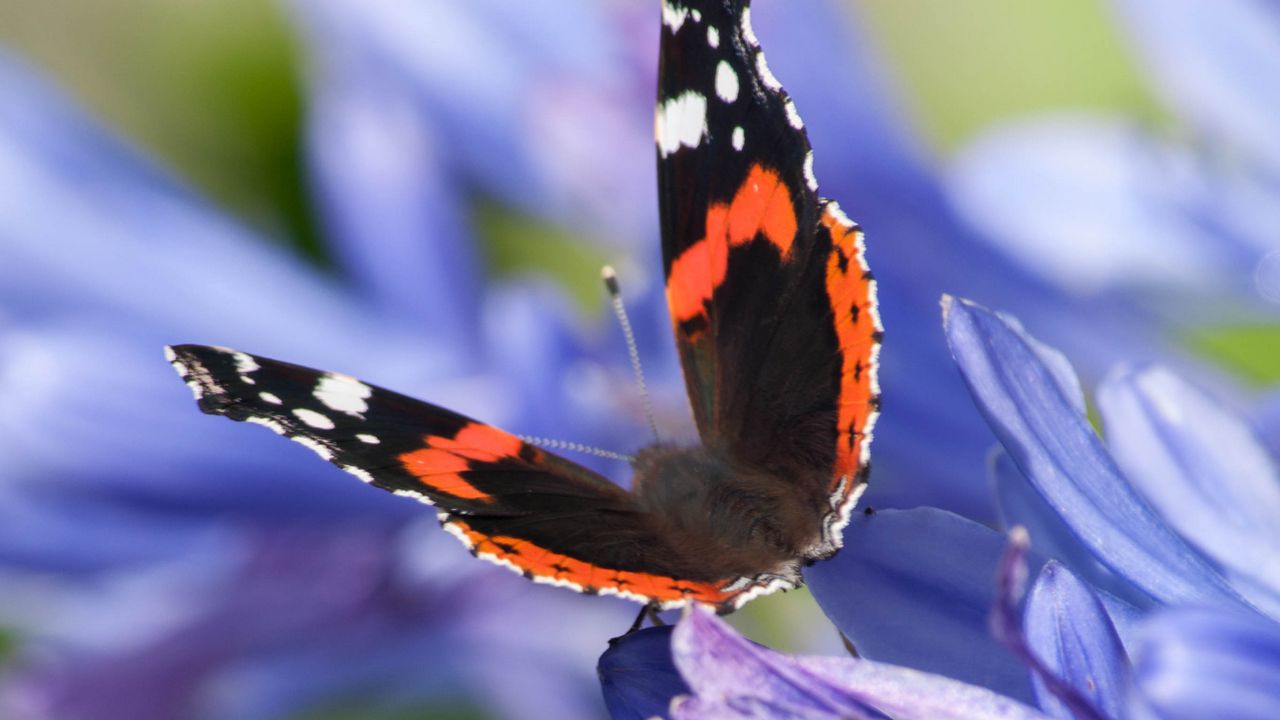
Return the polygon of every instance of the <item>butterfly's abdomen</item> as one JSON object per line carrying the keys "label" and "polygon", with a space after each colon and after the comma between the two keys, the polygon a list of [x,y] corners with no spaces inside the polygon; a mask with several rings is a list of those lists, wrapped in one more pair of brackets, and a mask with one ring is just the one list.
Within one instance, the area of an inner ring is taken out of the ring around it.
{"label": "butterfly's abdomen", "polygon": [[753,576],[763,573],[793,575],[797,566],[812,554],[812,549],[820,540],[821,519],[812,508],[820,506],[797,496],[795,483],[734,466],[705,447],[675,447],[658,445],[638,452],[633,490],[642,506],[664,525],[663,533],[674,540],[675,550],[716,576]]}

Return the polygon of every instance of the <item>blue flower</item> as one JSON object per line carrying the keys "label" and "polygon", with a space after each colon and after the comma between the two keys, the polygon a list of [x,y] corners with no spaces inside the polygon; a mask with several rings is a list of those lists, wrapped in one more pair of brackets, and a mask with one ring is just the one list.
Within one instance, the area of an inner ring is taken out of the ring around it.
{"label": "blue flower", "polygon": [[[787,658],[753,647],[739,638],[706,637],[706,621],[687,616],[670,645],[684,685],[668,681],[664,701],[683,693],[694,699],[673,705],[673,717],[763,717],[774,711],[790,717],[947,717],[913,682],[950,680],[1011,712],[1040,712],[1059,718],[1159,718],[1272,717],[1280,708],[1280,626],[1275,598],[1280,582],[1272,549],[1279,540],[1277,469],[1242,421],[1160,367],[1120,369],[1100,388],[1100,408],[1111,445],[1106,447],[1088,422],[1078,380],[1062,355],[1026,334],[1016,322],[966,301],[945,301],[946,336],[974,400],[1002,444],[989,465],[1003,520],[1015,529],[1012,551],[1005,552],[1005,538],[989,529],[939,510],[880,511],[853,519],[841,554],[806,571],[811,589],[828,616],[857,649],[863,660]],[[601,676],[616,679],[614,668],[639,665],[622,642],[601,660]],[[1028,534],[1036,544],[1036,578],[1023,604]],[[995,709],[974,710],[957,701],[951,717],[984,717]],[[914,668],[876,675],[865,667]],[[656,707],[660,693],[649,692],[646,709]],[[737,682],[745,664],[759,671]],[[804,672],[815,663],[830,674]],[[960,691],[934,686],[948,698]],[[645,702],[614,691],[615,698]],[[703,661],[691,666],[690,651]]]}
{"label": "blue flower", "polygon": [[[164,696],[150,712],[272,717],[337,698],[376,694],[394,704],[444,692],[455,679],[473,689],[467,697],[507,715],[575,715],[599,702],[585,687],[586,659],[619,619],[616,607],[537,587],[472,561],[412,505],[365,490],[277,438],[201,417],[165,367],[156,348],[181,340],[218,343],[354,374],[524,432],[624,449],[647,435],[614,389],[627,374],[620,342],[589,344],[560,293],[541,282],[495,283],[483,278],[467,203],[478,194],[605,241],[611,252],[635,253],[623,275],[637,291],[636,326],[660,408],[689,423],[652,248],[657,247],[650,130],[656,26],[653,15],[565,0],[519,9],[491,0],[427,12],[415,4],[323,1],[292,6],[310,53],[308,159],[337,274],[325,275],[225,216],[103,131],[11,57],[0,58],[0,408],[0,567],[6,594],[0,612],[27,640],[0,701],[45,716],[141,717],[142,709],[114,704],[131,687],[137,698]],[[979,462],[991,440],[950,367],[945,345],[931,330],[936,294],[946,288],[1025,310],[1029,320],[1095,370],[1119,355],[1163,353],[1166,343],[1129,305],[1100,311],[994,253],[954,211],[928,158],[894,106],[865,40],[830,3],[796,14],[775,3],[756,9],[757,30],[807,120],[825,193],[840,199],[868,229],[892,342],[884,354],[887,413],[877,431],[876,504],[932,503],[983,518],[991,515]],[[597,630],[549,642],[541,630],[566,608]],[[301,613],[283,598],[323,598],[312,613]]]}
{"label": "blue flower", "polygon": [[1275,322],[1275,302],[1280,299],[1280,259],[1276,258],[1278,221],[1273,209],[1279,196],[1280,146],[1275,118],[1280,104],[1280,32],[1273,8],[1254,0],[1231,0],[1211,5],[1184,1],[1113,0],[1115,14],[1149,76],[1152,89],[1173,116],[1174,132],[1162,132],[1118,113],[1057,113],[1013,121],[989,131],[961,152],[948,173],[948,193],[963,216],[1026,269],[1080,295],[1124,302],[1135,297],[1147,299],[1148,310],[1175,329],[1222,321],[1230,311],[1237,319]]}
{"label": "blue flower", "polygon": [[[186,391],[167,374],[158,348],[177,339],[200,339],[348,371],[529,432],[546,434],[547,386],[565,415],[585,421],[609,411],[606,397],[563,394],[565,366],[598,367],[611,356],[593,353],[578,340],[565,302],[545,285],[525,282],[486,286],[476,270],[471,233],[459,225],[458,198],[439,196],[440,212],[416,215],[417,196],[382,197],[385,216],[402,220],[402,235],[387,234],[380,259],[427,280],[438,266],[456,270],[418,295],[390,297],[340,284],[216,212],[93,124],[17,60],[0,56],[0,174],[6,193],[0,208],[0,317],[1,462],[0,565],[5,587],[4,618],[25,640],[0,691],[2,714],[27,717],[276,717],[347,697],[374,696],[396,705],[449,694],[509,716],[582,715],[598,707],[587,669],[599,638],[626,621],[623,608],[541,588],[471,558],[418,507],[363,488],[277,439],[200,417]],[[431,156],[398,157],[400,181],[411,184],[440,172]],[[545,635],[566,611],[594,629],[577,642]],[[593,443],[602,424],[563,422],[556,431]],[[531,391],[493,371],[518,354]],[[447,293],[478,297],[461,323]],[[539,312],[543,333],[526,332],[531,312]],[[493,656],[514,663],[499,674]],[[402,247],[411,224],[416,243]]]}

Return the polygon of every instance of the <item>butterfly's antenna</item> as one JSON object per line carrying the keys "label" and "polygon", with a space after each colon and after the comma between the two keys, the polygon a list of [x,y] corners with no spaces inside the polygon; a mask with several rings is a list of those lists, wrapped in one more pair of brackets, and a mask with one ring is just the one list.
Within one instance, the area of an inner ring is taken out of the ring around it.
{"label": "butterfly's antenna", "polygon": [[582,453],[630,463],[635,459],[631,456],[574,442],[544,438],[536,436],[518,435],[519,439],[532,445],[548,448]]}
{"label": "butterfly's antenna", "polygon": [[646,416],[655,440],[660,441],[660,437],[646,385],[636,343],[630,322],[625,309],[615,271],[611,266],[606,265],[602,270],[602,277],[609,293],[613,309],[624,335],[629,357],[637,384],[643,400]]}

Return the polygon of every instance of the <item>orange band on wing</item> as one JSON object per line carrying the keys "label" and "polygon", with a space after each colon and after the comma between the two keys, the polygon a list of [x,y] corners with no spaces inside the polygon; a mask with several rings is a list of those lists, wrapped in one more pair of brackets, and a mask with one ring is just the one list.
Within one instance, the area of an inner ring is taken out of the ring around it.
{"label": "orange band on wing", "polygon": [[487,425],[471,423],[461,428],[452,438],[437,435],[425,436],[426,447],[400,455],[399,459],[407,471],[433,490],[466,500],[492,501],[493,497],[468,482],[462,473],[471,468],[471,461],[491,463],[506,459],[519,458],[524,442],[515,436]]}
{"label": "orange band on wing", "polygon": [[826,284],[832,308],[838,342],[843,358],[838,413],[838,434],[833,484],[857,470],[873,407],[872,367],[877,331],[873,317],[871,280],[865,271],[858,242],[860,230],[848,228],[828,210],[822,217],[822,223],[830,232],[833,248],[828,260]]}
{"label": "orange band on wing", "polygon": [[785,260],[789,253],[797,232],[797,220],[788,187],[775,172],[757,164],[751,167],[747,178],[739,188],[733,200],[729,214],[729,240],[735,245],[751,240],[759,233],[777,247]]}
{"label": "orange band on wing", "polygon": [[705,314],[705,303],[712,299],[714,291],[723,281],[727,270],[729,250],[762,236],[777,248],[785,262],[788,258],[798,227],[789,189],[776,172],[757,164],[752,166],[731,202],[714,204],[707,209],[704,227],[704,237],[688,247],[672,261],[667,284],[667,295],[673,321],[678,324]]}
{"label": "orange band on wing", "polygon": [[572,583],[584,592],[599,592],[609,590],[640,596],[659,603],[689,600],[716,606],[722,605],[738,593],[718,590],[730,580],[716,583],[692,582],[659,575],[612,569],[593,565],[543,548],[529,541],[509,536],[490,536],[473,529],[464,522],[454,519],[448,523],[458,531],[476,554],[498,562],[506,562],[535,577]]}

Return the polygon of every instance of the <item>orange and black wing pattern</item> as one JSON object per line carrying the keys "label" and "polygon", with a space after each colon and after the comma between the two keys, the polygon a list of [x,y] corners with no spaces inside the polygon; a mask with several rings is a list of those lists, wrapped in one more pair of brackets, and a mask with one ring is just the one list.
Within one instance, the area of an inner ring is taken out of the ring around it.
{"label": "orange and black wing pattern", "polygon": [[709,578],[696,567],[678,566],[680,556],[655,529],[654,518],[638,508],[633,496],[603,477],[506,432],[442,408],[365,383],[349,375],[315,370],[220,347],[181,345],[167,349],[167,358],[192,390],[202,411],[264,426],[303,445],[366,483],[434,506],[444,528],[464,542],[475,555],[512,569],[538,582],[564,586],[582,592],[614,595],[671,608],[693,601],[722,608],[745,589],[737,578]]}
{"label": "orange and black wing pattern", "polygon": [[829,531],[841,529],[865,480],[869,444],[879,405],[876,369],[882,330],[876,307],[875,282],[865,262],[861,230],[832,203],[819,197],[811,150],[797,107],[770,71],[751,26],[748,3],[729,0],[664,1],[658,101],[655,118],[664,265],[669,308],[696,421],[704,443],[749,466],[803,482],[823,482],[832,506]]}

